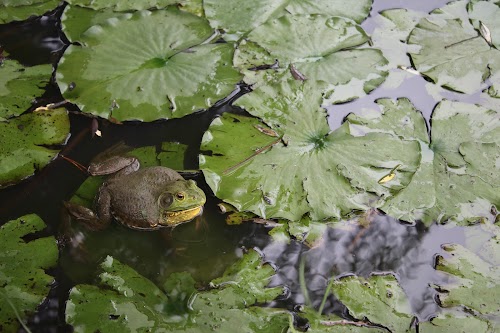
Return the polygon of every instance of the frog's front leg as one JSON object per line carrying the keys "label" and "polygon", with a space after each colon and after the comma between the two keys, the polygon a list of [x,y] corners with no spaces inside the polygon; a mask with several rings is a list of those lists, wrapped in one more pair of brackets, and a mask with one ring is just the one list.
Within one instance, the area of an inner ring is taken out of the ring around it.
{"label": "frog's front leg", "polygon": [[99,191],[98,198],[96,204],[97,210],[97,214],[89,208],[70,202],[64,202],[65,207],[71,216],[84,225],[89,229],[93,231],[97,231],[105,229],[110,223],[112,219],[111,212],[111,197],[109,193],[106,188],[101,188]]}

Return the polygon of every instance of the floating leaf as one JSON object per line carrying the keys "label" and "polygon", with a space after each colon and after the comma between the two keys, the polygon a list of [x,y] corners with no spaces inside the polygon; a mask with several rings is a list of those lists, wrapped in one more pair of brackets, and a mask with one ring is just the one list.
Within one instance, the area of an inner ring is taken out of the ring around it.
{"label": "floating leaf", "polygon": [[466,333],[469,332],[482,333],[486,333],[493,332],[490,328],[487,322],[478,318],[471,316],[465,316],[462,314],[458,316],[445,314],[447,315],[440,314],[440,315],[434,318],[429,322],[424,322],[419,324],[419,331],[423,333],[431,333],[454,332]]}
{"label": "floating leaf", "polygon": [[[178,294],[171,297],[166,295],[150,281],[140,275],[131,268],[120,263],[115,259],[108,257],[101,266],[104,272],[99,276],[100,286],[77,285],[71,291],[66,307],[66,321],[73,325],[76,332],[93,332],[97,330],[126,332],[140,330],[147,330],[171,332],[204,332],[215,329],[220,332],[255,331],[276,332],[288,327],[289,315],[286,310],[262,308],[250,306],[257,301],[267,300],[282,292],[281,288],[264,288],[275,271],[267,265],[262,265],[260,256],[252,250],[226,271],[223,278],[217,280],[211,285],[220,284],[218,288],[205,291],[196,292],[183,307],[175,306],[173,300],[187,302],[186,294],[179,298]],[[173,277],[165,284],[170,292],[190,293],[195,291],[191,287],[192,279],[188,277],[188,283],[182,286],[175,282],[178,277]],[[190,309],[187,313],[178,312],[183,309]]]}
{"label": "floating leaf", "polygon": [[386,327],[392,332],[409,332],[413,317],[408,300],[403,290],[394,276],[390,274],[385,275],[373,275],[366,279],[355,276],[350,276],[342,277],[333,281],[332,290],[333,294],[349,309],[349,313],[355,318],[361,320],[365,317],[372,323]]}
{"label": "floating leaf", "polygon": [[[482,0],[481,5],[473,4],[470,17],[466,9],[467,1],[456,1],[434,11],[427,17],[420,21],[409,37],[408,43],[420,46],[420,50],[410,52],[411,58],[418,71],[429,77],[437,84],[450,89],[466,93],[473,93],[481,88],[481,84],[488,76],[495,86],[500,82],[500,50],[492,49],[486,40],[480,36],[479,20],[488,26],[492,31],[493,42],[495,43],[495,34],[500,25],[498,18],[499,9],[497,4],[490,3],[486,6]],[[469,21],[473,16],[477,23],[476,29]],[[486,7],[492,7],[489,11],[482,9]]]}
{"label": "floating leaf", "polygon": [[[201,149],[200,166],[208,183],[215,195],[242,211],[250,211],[264,218],[285,218],[297,222],[306,213],[315,221],[330,218],[339,218],[354,209],[367,209],[379,199],[389,197],[406,186],[417,167],[420,158],[418,142],[403,141],[389,134],[379,133],[369,133],[363,136],[354,136],[349,133],[347,124],[330,133],[325,111],[320,108],[322,96],[309,81],[291,81],[269,86],[263,86],[238,100],[237,104],[245,107],[253,116],[259,116],[271,129],[283,136],[280,142],[255,129],[258,119],[232,115],[226,115],[213,121],[203,138]],[[399,164],[397,178],[382,185],[377,181]],[[259,149],[274,142],[270,148],[244,161]]]}
{"label": "floating leaf", "polygon": [[[329,87],[334,92],[329,96],[328,101],[337,102],[347,101],[362,96],[375,88],[383,82],[387,74],[384,67],[388,63],[379,50],[371,49],[351,49],[368,41],[368,37],[360,27],[350,20],[344,18],[321,15],[285,15],[279,18],[269,21],[250,32],[246,40],[241,42],[235,55],[234,64],[246,75],[245,82],[263,84],[270,81],[285,79],[292,76],[297,79],[299,72],[302,79],[327,82],[335,88]],[[273,63],[275,58],[278,62],[280,70],[267,71],[264,75],[254,70],[265,63]]]}
{"label": "floating leaf", "polygon": [[[135,119],[150,121],[162,118],[176,118],[210,106],[231,92],[241,77],[230,65],[233,53],[233,45],[225,43],[211,44],[205,43],[214,33],[205,20],[196,16],[173,9],[153,11],[143,11],[130,15],[125,15],[113,20],[108,20],[106,25],[91,27],[81,38],[85,46],[71,45],[66,51],[58,67],[57,79],[65,98],[77,104],[82,111],[105,117],[112,116],[119,120],[131,120]],[[71,82],[75,88],[70,89]]]}
{"label": "floating leaf", "polygon": [[68,0],[67,2],[72,5],[78,5],[76,6],[91,8],[95,10],[110,9],[116,11],[123,11],[142,10],[155,8],[156,9],[160,9],[175,4],[179,2],[179,0],[143,0],[139,1],[121,0]]}
{"label": "floating leaf", "polygon": [[267,21],[281,16],[286,13],[297,14],[322,14],[330,16],[340,16],[352,19],[359,23],[367,17],[371,8],[372,0],[362,0],[347,4],[346,2],[338,0],[321,0],[317,1],[305,0],[277,0],[267,1],[261,0],[250,2],[243,0],[205,0],[203,3],[206,15],[214,28],[223,29],[229,34],[233,34],[238,37],[252,30]]}
{"label": "floating leaf", "polygon": [[62,109],[43,111],[26,114],[12,119],[8,122],[0,122],[0,158],[2,162],[0,165],[0,187],[15,183],[31,175],[37,170],[43,168],[59,151],[43,147],[45,146],[60,145],[65,143],[70,129],[69,119],[66,110]]}
{"label": "floating leaf", "polygon": [[490,1],[483,1],[471,0],[467,6],[468,13],[474,27],[479,30],[481,35],[489,45],[500,49],[500,25],[498,21],[498,15],[500,15],[500,6],[498,2]]}
{"label": "floating leaf", "polygon": [[[452,307],[461,305],[474,310],[484,315],[491,315],[498,320],[500,319],[500,266],[489,263],[459,244],[446,244],[441,247],[448,253],[444,256],[438,256],[436,262],[436,269],[445,272],[454,276],[449,284],[442,284],[436,287],[439,293],[438,299],[441,306],[446,307]],[[498,255],[500,252],[500,244],[498,238],[492,238],[490,241],[496,250],[494,260],[498,262]]]}
{"label": "floating leaf", "polygon": [[387,332],[385,329],[371,326],[369,323],[361,321],[352,321],[346,320],[332,314],[328,315],[321,315],[309,308],[304,308],[302,312],[298,315],[308,320],[309,326],[307,333],[354,333]]}
{"label": "floating leaf", "polygon": [[58,249],[54,237],[39,238],[31,241],[25,241],[23,237],[45,229],[45,223],[36,215],[30,214],[8,222],[0,227],[0,284],[3,288],[0,292],[0,326],[4,332],[16,332],[20,325],[19,320],[25,321],[29,314],[34,313],[37,307],[44,299],[49,291],[53,278],[45,273],[45,270],[56,265],[58,256]]}
{"label": "floating leaf", "polygon": [[56,8],[60,4],[61,0],[0,0],[0,24],[8,23],[12,21],[19,21],[27,19],[32,16],[38,16]]}
{"label": "floating leaf", "polygon": [[52,71],[52,65],[41,65],[30,67],[26,67],[13,60],[5,59],[0,62],[0,121],[19,115],[27,110],[32,104],[35,98],[41,96],[44,91],[44,87],[49,81]]}
{"label": "floating leaf", "polygon": [[359,135],[374,131],[382,131],[409,140],[414,140],[420,145],[421,157],[420,165],[408,186],[386,202],[382,209],[391,216],[409,221],[424,219],[426,223],[441,222],[451,219],[460,223],[475,221],[479,218],[490,218],[491,206],[500,205],[500,198],[497,190],[498,182],[496,175],[500,167],[494,164],[499,157],[498,142],[500,135],[500,125],[497,120],[498,112],[474,105],[456,102],[444,101],[437,105],[432,116],[432,134],[429,140],[424,119],[407,99],[399,99],[395,102],[389,99],[381,99],[377,101],[381,109],[380,111],[368,111],[357,116],[352,114],[347,117],[350,132]]}

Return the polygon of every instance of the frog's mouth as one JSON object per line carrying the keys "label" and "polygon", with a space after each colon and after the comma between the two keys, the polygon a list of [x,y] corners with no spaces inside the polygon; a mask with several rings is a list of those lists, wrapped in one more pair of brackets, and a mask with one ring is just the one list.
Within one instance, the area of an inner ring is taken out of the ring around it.
{"label": "frog's mouth", "polygon": [[182,223],[190,221],[199,215],[203,212],[203,206],[195,206],[195,207],[178,211],[162,211],[161,216],[160,223],[158,224],[165,226],[175,226]]}

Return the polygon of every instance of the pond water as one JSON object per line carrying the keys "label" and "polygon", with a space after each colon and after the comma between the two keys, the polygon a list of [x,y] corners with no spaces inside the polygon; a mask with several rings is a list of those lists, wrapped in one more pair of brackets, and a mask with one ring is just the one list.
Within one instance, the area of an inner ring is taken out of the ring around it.
{"label": "pond water", "polygon": [[[172,272],[189,271],[197,281],[206,283],[218,276],[247,249],[256,248],[278,269],[270,285],[286,285],[289,290],[289,297],[275,302],[270,305],[292,309],[299,304],[309,304],[318,308],[322,302],[330,277],[351,274],[366,276],[374,272],[394,272],[410,300],[411,305],[419,320],[428,320],[440,311],[435,301],[436,293],[429,285],[446,283],[446,277],[434,269],[436,255],[442,252],[441,245],[447,243],[465,243],[463,228],[433,225],[429,229],[419,223],[412,225],[402,222],[376,211],[370,213],[370,226],[366,228],[347,222],[340,228],[328,228],[321,241],[311,247],[295,240],[288,242],[274,241],[268,234],[269,228],[260,224],[227,225],[217,205],[221,201],[210,195],[202,216],[192,223],[182,225],[172,230],[157,232],[136,232],[115,224],[103,232],[91,233],[75,228],[72,243],[63,248],[58,268],[50,272],[55,276],[55,282],[48,299],[29,321],[28,326],[35,332],[51,332],[67,329],[64,322],[64,308],[69,289],[75,284],[94,281],[97,266],[109,253],[159,284]],[[76,112],[71,113],[71,138],[60,153],[85,165],[98,153],[120,141],[134,147],[158,145],[165,141],[180,142],[188,146],[184,164],[185,169],[196,169],[198,165],[198,149],[202,136],[212,119],[223,112],[242,112],[229,104],[247,91],[248,87],[240,87],[241,91],[212,109],[178,119],[148,123],[130,122],[118,125],[99,118],[99,128],[107,134],[102,138],[91,136],[92,119]],[[42,234],[57,234],[60,227],[62,202],[69,199],[87,176],[63,159],[57,159],[31,178],[17,185],[0,190],[0,213],[1,223],[32,212],[42,217],[49,227]],[[59,29],[61,8],[49,15],[23,22],[0,25],[0,45],[15,59],[26,65],[57,62],[68,42]],[[364,109],[374,109],[374,100],[384,97],[408,97],[428,122],[438,99],[427,88],[427,81],[418,75],[405,80],[397,87],[381,86],[365,97],[352,102],[328,107],[330,129],[338,128],[347,114]],[[406,8],[428,12],[443,5],[448,1],[397,1],[375,0],[370,17],[361,24],[369,35],[376,28],[379,11],[391,8]],[[43,105],[62,100],[57,87],[51,83],[36,105]],[[325,303],[325,313],[335,313],[349,319],[346,309],[331,295]],[[442,97],[473,103],[479,102],[479,95],[465,95],[449,91]],[[211,192],[201,175],[192,176],[207,194]]]}

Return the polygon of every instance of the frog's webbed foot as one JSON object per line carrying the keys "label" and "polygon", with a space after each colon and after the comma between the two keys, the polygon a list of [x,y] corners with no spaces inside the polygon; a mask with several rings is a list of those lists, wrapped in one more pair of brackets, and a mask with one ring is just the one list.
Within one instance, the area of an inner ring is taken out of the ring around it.
{"label": "frog's webbed foot", "polygon": [[99,219],[94,212],[90,209],[86,207],[70,202],[63,202],[69,215],[89,229],[93,231],[97,231],[105,229],[108,225],[105,220]]}

